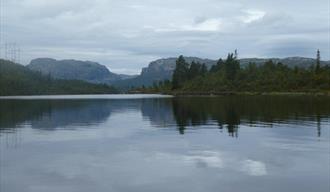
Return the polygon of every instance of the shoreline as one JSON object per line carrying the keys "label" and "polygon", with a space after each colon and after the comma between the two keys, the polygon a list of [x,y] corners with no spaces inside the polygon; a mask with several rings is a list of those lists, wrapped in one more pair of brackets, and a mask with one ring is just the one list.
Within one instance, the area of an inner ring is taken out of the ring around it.
{"label": "shoreline", "polygon": [[322,92],[318,91],[312,92],[313,91],[307,92],[195,92],[173,91],[165,91],[161,92],[149,91],[133,91],[135,92],[117,93],[93,93],[71,94],[39,94],[33,95],[35,94],[17,95],[0,95],[0,98],[13,97],[30,97],[37,96],[41,97],[48,96],[53,96],[57,97],[64,96],[94,96],[121,95],[141,95],[141,94],[145,95],[149,94],[158,95],[182,96],[330,96],[330,91],[326,91]]}
{"label": "shoreline", "polygon": [[313,92],[183,92],[179,91],[161,92],[152,92],[145,91],[147,92],[141,92],[139,93],[146,94],[159,94],[177,96],[237,96],[241,95],[248,96],[330,96],[330,91],[326,92],[321,92],[317,91]]}

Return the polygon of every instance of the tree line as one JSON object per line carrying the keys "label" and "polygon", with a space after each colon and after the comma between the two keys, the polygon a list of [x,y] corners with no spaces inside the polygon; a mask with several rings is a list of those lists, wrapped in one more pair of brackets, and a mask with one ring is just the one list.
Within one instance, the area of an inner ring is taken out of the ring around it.
{"label": "tree line", "polygon": [[220,58],[215,65],[208,69],[205,64],[197,63],[194,62],[190,64],[186,62],[183,56],[179,57],[176,62],[176,67],[171,81],[158,82],[148,91],[178,92],[190,92],[188,93],[199,92],[201,93],[206,92],[257,92],[319,92],[321,91],[330,92],[330,66],[321,66],[321,61],[320,52],[318,49],[315,63],[311,63],[309,68],[299,67],[300,66],[290,67],[280,62],[276,63],[271,60],[269,60],[262,65],[258,65],[255,63],[250,63],[246,66],[242,67],[237,57],[237,51],[234,53],[229,53],[226,59],[224,60]]}

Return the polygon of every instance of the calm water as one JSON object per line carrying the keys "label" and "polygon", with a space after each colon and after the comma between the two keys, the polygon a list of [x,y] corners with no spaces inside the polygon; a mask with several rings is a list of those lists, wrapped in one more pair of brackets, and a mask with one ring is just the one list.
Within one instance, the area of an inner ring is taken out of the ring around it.
{"label": "calm water", "polygon": [[330,166],[330,143],[329,139],[330,125],[330,98],[316,97],[250,96],[174,98],[146,95],[126,96],[122,100],[117,96],[77,96],[21,97],[0,99],[0,192],[30,192],[110,192],[114,191],[133,192],[176,191],[203,192],[212,191],[237,192],[241,191],[252,192],[329,192]]}

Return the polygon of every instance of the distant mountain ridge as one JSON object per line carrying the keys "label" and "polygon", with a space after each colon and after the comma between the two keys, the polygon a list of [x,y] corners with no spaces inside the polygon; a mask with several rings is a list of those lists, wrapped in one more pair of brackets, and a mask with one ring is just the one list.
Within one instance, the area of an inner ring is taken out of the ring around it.
{"label": "distant mountain ridge", "polygon": [[89,61],[69,60],[59,60],[48,58],[38,58],[31,61],[27,66],[31,70],[40,72],[44,75],[49,75],[54,78],[59,79],[70,79],[81,80],[86,81],[92,83],[100,83],[111,84],[111,82],[126,79],[131,77],[127,75],[116,74],[109,71],[105,66],[98,63]]}
{"label": "distant mountain ridge", "polygon": [[[240,59],[240,63],[243,67],[249,64],[250,63],[256,63],[257,65],[261,65],[270,60],[271,60],[275,63],[279,63],[279,62],[290,67],[295,67],[295,66],[299,67],[306,68],[310,67],[312,64],[316,64],[316,59],[312,58],[300,57],[288,57],[284,58],[250,58]],[[328,65],[330,65],[330,61],[321,61],[321,66]]]}
{"label": "distant mountain ridge", "polygon": [[[98,63],[89,61],[67,60],[57,60],[49,58],[40,58],[32,60],[27,67],[32,70],[41,72],[42,74],[51,76],[58,79],[74,79],[81,80],[93,83],[101,83],[110,84],[124,89],[128,89],[132,87],[149,86],[158,81],[171,80],[173,72],[175,68],[177,57],[171,57],[160,59],[150,62],[148,66],[142,69],[141,75],[133,76],[113,73],[106,67]],[[280,62],[290,67],[294,67],[296,66],[306,68],[316,63],[316,59],[301,57],[289,57],[285,58],[246,58],[240,59],[240,63],[243,68],[250,63],[254,63],[257,65],[263,65],[266,61],[271,60],[276,63]],[[203,63],[210,69],[212,65],[216,65],[217,60],[199,58],[197,57],[184,57],[188,63],[196,62]],[[321,65],[330,65],[330,61],[321,61]]]}

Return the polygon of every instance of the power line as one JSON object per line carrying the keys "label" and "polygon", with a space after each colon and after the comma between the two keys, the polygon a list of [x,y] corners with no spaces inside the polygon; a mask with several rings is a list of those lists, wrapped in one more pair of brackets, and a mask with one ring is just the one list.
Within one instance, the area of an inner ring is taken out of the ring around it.
{"label": "power line", "polygon": [[5,4],[5,0],[0,0],[0,58],[4,58],[5,60],[9,60],[15,63],[20,63],[21,61],[21,49],[16,42],[8,42],[6,41],[5,28],[5,23],[4,25],[5,17],[5,8],[4,10]]}
{"label": "power line", "polygon": [[3,5],[2,0],[0,0],[0,59],[2,56],[2,30],[3,32],[2,22],[3,16],[2,18],[3,13],[2,8]]}

